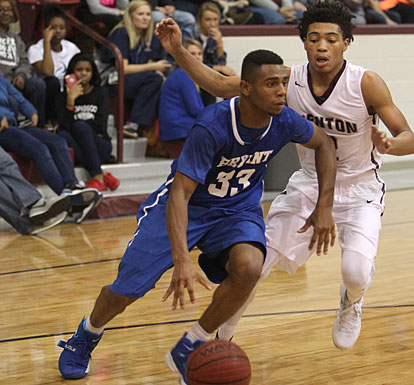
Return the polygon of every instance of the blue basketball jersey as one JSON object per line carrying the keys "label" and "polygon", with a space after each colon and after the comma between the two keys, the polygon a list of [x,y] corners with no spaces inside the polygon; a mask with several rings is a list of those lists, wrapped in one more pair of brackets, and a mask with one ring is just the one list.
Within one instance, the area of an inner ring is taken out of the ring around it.
{"label": "blue basketball jersey", "polygon": [[272,117],[268,127],[264,129],[262,134],[250,142],[243,140],[240,131],[241,125],[237,117],[237,106],[238,98],[233,98],[216,104],[208,106],[199,116],[186,142],[179,158],[172,163],[172,171],[168,179],[172,178],[177,170],[199,183],[190,200],[190,204],[237,209],[259,203],[263,192],[263,180],[268,162],[273,158],[283,146],[289,142],[302,143],[308,142],[313,134],[313,125],[291,109],[285,106],[280,114]]}

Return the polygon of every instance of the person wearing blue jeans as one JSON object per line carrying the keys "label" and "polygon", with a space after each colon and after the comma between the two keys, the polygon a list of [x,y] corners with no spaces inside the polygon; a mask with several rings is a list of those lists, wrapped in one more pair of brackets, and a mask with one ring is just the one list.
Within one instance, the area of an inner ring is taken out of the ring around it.
{"label": "person wearing blue jeans", "polygon": [[[65,139],[42,129],[35,127],[38,121],[37,111],[23,96],[20,92],[15,89],[9,81],[0,76],[0,144],[6,151],[10,151],[24,158],[34,160],[41,176],[54,192],[59,195],[64,192],[72,196],[72,206],[80,206],[74,209],[75,212],[80,210],[83,214],[85,208],[89,208],[88,213],[98,203],[102,196],[97,190],[91,189],[82,192],[84,186],[80,184],[76,176]],[[20,112],[32,119],[32,126],[23,129],[18,128],[14,111],[9,100],[14,100]]]}
{"label": "person wearing blue jeans", "polygon": [[174,0],[149,0],[152,10],[153,23],[155,25],[164,18],[169,17],[173,18],[179,26],[185,38],[192,38],[196,21],[194,15],[190,12],[185,11],[176,9]]}
{"label": "person wearing blue jeans", "polygon": [[58,135],[64,138],[70,147],[74,148],[76,163],[87,165],[88,170],[91,175],[95,175],[102,172],[101,167],[102,160],[107,161],[111,155],[112,147],[111,142],[107,139],[100,137],[92,127],[87,123],[83,121],[74,121],[71,132],[64,130],[59,131]]}

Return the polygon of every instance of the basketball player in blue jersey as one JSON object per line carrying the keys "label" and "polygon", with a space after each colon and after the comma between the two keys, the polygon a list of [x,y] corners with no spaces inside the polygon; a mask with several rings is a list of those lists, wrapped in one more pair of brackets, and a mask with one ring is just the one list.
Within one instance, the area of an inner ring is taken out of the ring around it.
{"label": "basketball player in blue jersey", "polygon": [[111,285],[103,287],[89,318],[82,320],[75,335],[66,342],[60,341],[59,346],[63,348],[59,361],[59,370],[66,379],[82,378],[88,373],[90,354],[102,336],[104,325],[137,299],[153,288],[166,269],[174,268],[171,282],[162,300],[173,294],[172,308],[184,307],[186,290],[192,304],[194,300],[193,282],[198,281],[207,288],[209,283],[192,267],[189,252],[195,245],[200,249],[199,264],[211,281],[220,284],[215,291],[212,301],[199,320],[166,356],[168,366],[179,373],[181,384],[186,384],[185,367],[189,355],[197,345],[207,340],[216,329],[238,311],[245,302],[259,279],[266,253],[265,226],[260,201],[263,190],[263,180],[267,164],[285,144],[292,141],[314,150],[317,177],[319,181],[319,193],[313,209],[299,231],[304,232],[314,226],[308,247],[326,253],[335,238],[334,224],[331,212],[335,177],[335,151],[333,143],[323,131],[284,105],[288,76],[281,57],[269,51],[259,50],[247,55],[243,62],[240,96],[208,107],[199,116],[178,160],[173,161],[172,171],[166,182],[143,203],[137,214],[138,227],[120,263],[117,277]]}
{"label": "basketball player in blue jersey", "polygon": [[[287,105],[308,119],[314,122],[331,137],[336,146],[337,170],[333,214],[338,229],[340,246],[342,250],[341,270],[343,282],[340,288],[340,309],[334,325],[332,335],[335,346],[343,349],[353,347],[360,334],[363,295],[367,290],[375,271],[374,265],[384,205],[385,183],[380,179],[377,171],[381,165],[380,153],[403,155],[414,153],[414,136],[404,116],[393,102],[386,84],[377,74],[346,62],[343,55],[352,40],[352,16],[341,2],[327,0],[310,6],[304,14],[299,26],[300,36],[308,57],[308,63],[292,67],[287,94]],[[292,274],[307,261],[313,251],[308,248],[309,233],[291,233],[288,229],[299,228],[311,209],[318,190],[313,154],[302,146],[297,146],[302,169],[293,174],[284,192],[273,201],[266,220],[267,255],[261,278],[266,278],[274,264]],[[158,34],[163,45],[181,67],[203,88],[217,96],[230,97],[239,92],[239,77],[225,77],[197,62],[181,48],[180,31],[169,18],[159,23]],[[247,305],[254,298],[255,288],[248,301],[217,333],[221,339],[230,339],[233,335],[237,324]],[[389,138],[373,124],[378,115],[393,136]]]}

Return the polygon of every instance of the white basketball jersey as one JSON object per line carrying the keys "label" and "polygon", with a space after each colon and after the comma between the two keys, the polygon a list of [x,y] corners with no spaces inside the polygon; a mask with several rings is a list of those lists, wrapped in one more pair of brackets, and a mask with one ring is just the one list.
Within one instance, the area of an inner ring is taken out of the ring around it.
{"label": "white basketball jersey", "polygon": [[[337,154],[337,180],[358,177],[370,170],[378,169],[382,163],[381,159],[374,146],[371,139],[371,127],[374,119],[369,115],[362,95],[361,82],[365,69],[346,62],[345,68],[325,101],[318,103],[311,90],[308,80],[308,68],[307,64],[292,67],[287,94],[287,105],[321,128],[334,140]],[[314,151],[297,144],[298,153],[302,168],[309,176],[316,177],[316,173],[314,157]]]}

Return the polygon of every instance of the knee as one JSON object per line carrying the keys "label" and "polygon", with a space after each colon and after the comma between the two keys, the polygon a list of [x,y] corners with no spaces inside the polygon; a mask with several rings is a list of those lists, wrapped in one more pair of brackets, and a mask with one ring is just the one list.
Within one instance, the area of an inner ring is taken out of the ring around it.
{"label": "knee", "polygon": [[251,290],[259,280],[261,276],[263,265],[263,255],[259,250],[257,255],[246,252],[248,253],[238,255],[234,263],[229,270],[229,277],[238,285],[246,289]]}
{"label": "knee", "polygon": [[342,277],[345,285],[348,289],[353,290],[351,289],[359,290],[365,288],[367,284],[370,280],[373,266],[371,261],[367,258],[361,254],[351,252],[343,255],[342,262]]}
{"label": "knee", "polygon": [[30,77],[26,82],[26,87],[33,92],[37,94],[45,94],[46,90],[46,84],[44,80],[39,78],[34,77]]}

